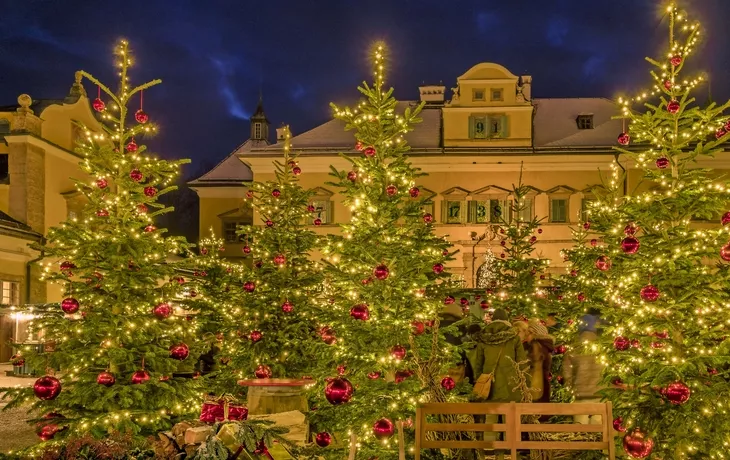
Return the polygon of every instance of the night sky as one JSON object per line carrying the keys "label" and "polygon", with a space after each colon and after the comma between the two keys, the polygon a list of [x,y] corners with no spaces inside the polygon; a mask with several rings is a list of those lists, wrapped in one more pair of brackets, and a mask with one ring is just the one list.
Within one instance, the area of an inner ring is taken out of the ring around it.
{"label": "night sky", "polygon": [[[0,17],[0,105],[13,103],[21,92],[37,98],[64,98],[73,80],[73,71],[83,68],[110,84],[115,82],[110,51],[120,36],[129,39],[138,63],[131,76],[134,82],[160,77],[164,83],[145,95],[145,109],[161,126],[161,134],[149,144],[164,157],[194,159],[184,174],[192,177],[213,165],[249,137],[248,119],[262,90],[265,110],[274,128],[287,121],[296,135],[330,118],[329,102],[347,103],[357,99],[356,85],[369,76],[367,49],[372,41],[383,38],[391,47],[393,57],[389,78],[399,99],[417,99],[417,85],[442,81],[450,89],[457,77],[479,61],[499,62],[517,75],[532,74],[534,97],[615,96],[624,91],[645,87],[649,80],[644,55],[663,55],[667,36],[665,3],[654,0],[522,0],[518,1],[468,0],[335,0],[221,1],[157,0],[112,2],[33,0],[17,1],[3,0]],[[691,9],[706,30],[695,64],[710,74],[714,100],[730,97],[730,56],[727,0],[684,0],[679,6]]]}

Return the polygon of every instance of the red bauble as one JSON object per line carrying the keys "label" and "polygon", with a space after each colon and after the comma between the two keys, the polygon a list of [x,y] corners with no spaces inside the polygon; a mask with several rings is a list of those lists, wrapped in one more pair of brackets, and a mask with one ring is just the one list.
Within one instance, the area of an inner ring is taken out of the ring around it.
{"label": "red bauble", "polygon": [[278,254],[274,257],[273,262],[278,265],[283,265],[286,263],[286,259],[285,255],[281,254]]}
{"label": "red bauble", "polygon": [[363,152],[367,157],[374,157],[376,154],[376,150],[373,146],[369,146],[364,149]]}
{"label": "red bauble", "polygon": [[184,343],[180,343],[170,347],[170,358],[181,361],[186,359],[189,355],[189,347]]}
{"label": "red bauble", "polygon": [[673,83],[669,80],[665,80],[664,82],[664,86],[666,90],[670,91],[672,89],[673,85]]}
{"label": "red bauble", "polygon": [[672,100],[668,102],[667,107],[667,111],[671,114],[675,114],[679,112],[681,106],[679,102],[676,100]]}
{"label": "red bauble", "polygon": [[34,384],[33,389],[35,396],[42,400],[54,400],[62,390],[61,382],[55,377],[47,375],[36,380]]}
{"label": "red bauble", "polygon": [[390,352],[391,356],[395,358],[395,359],[402,360],[406,357],[407,351],[405,347],[401,345],[396,345],[391,348]]}
{"label": "red bauble", "polygon": [[727,132],[724,127],[720,127],[720,128],[716,130],[715,135],[716,139],[720,139],[721,138],[727,134]]}
{"label": "red bauble", "polygon": [[92,104],[93,109],[97,111],[98,112],[103,112],[106,108],[104,101],[103,102],[99,97],[95,98]]}
{"label": "red bauble", "polygon": [[146,214],[148,211],[148,207],[144,204],[139,204],[136,208],[137,212],[140,214]]}
{"label": "red bauble", "polygon": [[369,307],[365,304],[359,304],[352,307],[350,311],[350,316],[355,319],[365,321],[369,320]]}
{"label": "red bauble", "polygon": [[40,426],[36,429],[36,433],[42,441],[48,441],[54,438],[55,434],[60,431],[60,427],[57,424],[51,423]]}
{"label": "red bauble", "polygon": [[261,331],[255,330],[250,333],[249,338],[253,343],[255,343],[259,341],[263,338],[263,334]]}
{"label": "red bauble", "polygon": [[98,384],[108,387],[110,387],[116,383],[116,379],[114,375],[109,372],[105,371],[98,374],[96,380]]}
{"label": "red bauble", "polygon": [[417,187],[412,187],[411,189],[410,187],[409,193],[412,198],[414,198],[418,197],[420,193],[420,189]]}
{"label": "red bauble", "polygon": [[634,254],[640,249],[640,244],[639,240],[632,236],[624,238],[621,242],[621,248],[624,253],[629,254]]}
{"label": "red bauble", "polygon": [[318,446],[323,448],[327,447],[331,444],[332,438],[330,434],[326,432],[321,432],[316,434],[315,438],[315,442]]}
{"label": "red bauble", "polygon": [[730,211],[724,213],[721,218],[721,222],[723,226],[726,225],[730,224]]}
{"label": "red bauble", "polygon": [[255,377],[259,379],[267,379],[272,377],[272,371],[270,367],[266,365],[258,365],[254,372]]}
{"label": "red bauble", "polygon": [[79,309],[79,301],[74,298],[70,297],[63,300],[61,304],[61,307],[64,313],[71,314],[76,313]]}
{"label": "red bauble", "polygon": [[134,139],[133,139],[129,141],[129,142],[125,147],[125,149],[129,152],[135,152],[138,150],[138,146],[135,141]]}
{"label": "red bauble", "polygon": [[393,422],[386,418],[380,418],[373,426],[373,433],[376,438],[380,440],[390,438],[394,433],[394,426]]}
{"label": "red bauble", "polygon": [[254,292],[255,288],[255,283],[251,281],[246,281],[243,286],[244,290],[249,293]]}
{"label": "red bauble", "polygon": [[423,221],[428,224],[432,223],[433,221],[433,215],[429,213],[427,213],[423,215]]}
{"label": "red bauble", "polygon": [[450,391],[454,389],[456,385],[456,384],[455,380],[451,377],[449,376],[445,376],[447,377],[442,378],[441,383],[440,383],[442,388],[448,391]]}
{"label": "red bauble", "polygon": [[319,334],[322,339],[327,345],[331,345],[335,343],[337,339],[334,331],[330,326],[325,326],[320,329]]}
{"label": "red bauble", "polygon": [[565,354],[567,350],[567,346],[562,344],[554,348],[554,354],[559,355]]}
{"label": "red bauble", "polygon": [[630,344],[632,348],[640,349],[641,347],[641,342],[637,339],[632,339],[630,342]]}
{"label": "red bauble", "polygon": [[729,242],[721,248],[720,253],[720,257],[725,261],[726,261],[730,262],[730,242]]}
{"label": "red bauble", "polygon": [[453,296],[449,295],[444,299],[444,304],[449,305],[454,303],[455,302],[455,298]]}
{"label": "red bauble", "polygon": [[583,223],[583,227],[585,230],[589,230],[591,226],[591,223],[588,221],[587,221]]}
{"label": "red bauble", "polygon": [[21,367],[25,365],[25,359],[22,355],[18,354],[14,354],[16,355],[11,356],[10,361],[13,366],[16,366]]}
{"label": "red bauble", "polygon": [[96,212],[96,215],[99,217],[108,217],[109,215],[109,211],[105,209],[101,209]]}
{"label": "red bauble", "polygon": [[469,300],[467,298],[463,297],[461,298],[460,299],[460,304],[465,307],[469,305]]}
{"label": "red bauble", "polygon": [[325,398],[333,405],[340,405],[349,402],[352,397],[354,390],[353,385],[345,378],[339,377],[330,380],[326,385],[325,390]]}
{"label": "red bauble", "polygon": [[283,302],[281,306],[282,311],[286,313],[290,313],[293,311],[294,307],[292,303],[289,301],[287,300]]}
{"label": "red bauble", "polygon": [[365,147],[363,143],[359,141],[357,141],[355,145],[355,149],[359,151],[362,151]]}
{"label": "red bauble", "polygon": [[388,278],[389,276],[389,270],[386,265],[382,264],[380,264],[374,268],[373,273],[376,279],[380,280],[384,280]]}
{"label": "red bauble", "polygon": [[592,247],[596,247],[597,245],[597,240],[595,239],[591,239],[590,242],[590,244]]}
{"label": "red bauble", "polygon": [[242,252],[246,254],[250,254],[251,252],[251,248],[247,245],[242,248]]}
{"label": "red bauble", "polygon": [[634,236],[639,230],[639,228],[635,223],[631,222],[625,226],[624,230],[624,234],[627,236]]}
{"label": "red bauble", "polygon": [[480,308],[484,310],[486,310],[490,308],[491,306],[486,300],[482,300],[480,303]]}
{"label": "red bauble", "polygon": [[586,298],[585,294],[581,292],[577,296],[577,300],[581,302],[583,302],[587,299]]}
{"label": "red bauble", "polygon": [[685,383],[681,382],[670,383],[664,390],[663,393],[669,402],[675,405],[679,405],[683,404],[688,401],[691,395],[691,390]]}
{"label": "red bauble", "polygon": [[314,225],[317,226],[321,226],[322,224],[322,220],[319,218],[315,218],[313,222]]}
{"label": "red bauble", "polygon": [[280,197],[281,193],[281,191],[277,189],[273,189],[271,193],[272,196],[277,198]]}
{"label": "red bauble", "polygon": [[444,265],[440,263],[435,263],[432,268],[434,273],[437,274],[441,274],[444,270]]}
{"label": "red bauble", "polygon": [[396,186],[391,184],[386,187],[386,191],[387,195],[392,196],[394,196],[397,192],[397,188]]}
{"label": "red bauble", "polygon": [[140,170],[135,168],[136,169],[131,170],[129,175],[132,180],[136,182],[140,182],[143,178],[143,175]]}
{"label": "red bauble", "polygon": [[135,119],[138,123],[143,124],[147,123],[149,121],[149,117],[142,109],[138,109],[135,113]]}
{"label": "red bauble", "polygon": [[646,435],[640,428],[634,428],[623,437],[623,446],[624,450],[630,457],[638,459],[643,459],[647,457],[652,453],[654,445],[653,440]]}
{"label": "red bauble", "polygon": [[167,318],[172,315],[173,310],[171,306],[167,303],[160,303],[153,308],[153,313],[157,318],[162,320]]}
{"label": "red bauble", "polygon": [[644,301],[649,302],[654,302],[659,299],[660,293],[657,287],[653,285],[649,284],[641,288],[640,292],[640,296]]}
{"label": "red bauble", "polygon": [[682,62],[683,58],[679,55],[675,55],[671,57],[670,61],[671,65],[675,67],[679,66]]}
{"label": "red bauble", "polygon": [[411,322],[412,331],[413,335],[417,335],[415,336],[422,335],[425,331],[425,324],[421,321],[415,321]]}
{"label": "red bauble", "polygon": [[347,179],[354,183],[355,182],[356,182],[358,176],[356,171],[352,170],[354,171],[349,171],[347,175]]}
{"label": "red bauble", "polygon": [[395,383],[397,384],[401,383],[412,375],[412,371],[404,370],[400,371],[396,371],[395,376]]}
{"label": "red bauble", "polygon": [[618,136],[618,143],[625,146],[629,144],[630,142],[630,137],[628,133],[624,132]]}
{"label": "red bauble", "polygon": [[628,349],[631,345],[630,341],[627,337],[623,336],[620,336],[615,338],[613,344],[615,349],[619,351],[624,351]]}
{"label": "red bauble", "polygon": [[60,271],[66,275],[67,276],[71,276],[73,275],[72,270],[76,268],[75,264],[69,261],[65,261],[60,264]]}
{"label": "red bauble", "polygon": [[149,233],[153,232],[158,229],[153,225],[149,225],[144,228],[145,233],[146,232]]}
{"label": "red bauble", "polygon": [[618,417],[613,420],[613,427],[615,431],[620,432],[624,432],[627,430],[626,429],[623,425],[623,421],[622,417]]}
{"label": "red bauble", "polygon": [[97,179],[96,184],[98,188],[103,189],[107,188],[108,187],[108,183],[107,179],[103,178],[99,178],[101,179]]}
{"label": "red bauble", "polygon": [[292,169],[292,173],[296,176],[300,175],[302,173],[302,169],[298,166],[294,166]]}
{"label": "red bauble", "polygon": [[661,157],[657,159],[655,163],[656,163],[657,168],[662,169],[666,169],[669,165],[670,163],[667,157]]}
{"label": "red bauble", "polygon": [[603,255],[598,257],[595,263],[596,268],[601,271],[606,271],[610,269],[612,265],[611,259],[607,256]]}
{"label": "red bauble", "polygon": [[573,268],[570,272],[570,276],[574,277],[578,275],[578,271],[574,269]]}
{"label": "red bauble", "polygon": [[372,380],[376,380],[380,378],[381,377],[381,373],[376,371],[375,372],[371,372],[367,374],[368,379]]}
{"label": "red bauble", "polygon": [[144,188],[144,192],[145,196],[149,197],[153,197],[156,196],[157,192],[157,190],[155,187],[149,186]]}
{"label": "red bauble", "polygon": [[150,374],[145,370],[138,370],[132,375],[131,382],[133,384],[141,384],[146,382],[150,380]]}

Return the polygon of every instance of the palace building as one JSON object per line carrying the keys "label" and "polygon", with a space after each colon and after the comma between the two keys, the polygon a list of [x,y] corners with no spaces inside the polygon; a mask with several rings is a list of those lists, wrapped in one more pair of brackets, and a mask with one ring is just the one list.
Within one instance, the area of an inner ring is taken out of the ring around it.
{"label": "palace building", "polygon": [[[579,224],[587,202],[592,199],[591,191],[611,170],[611,163],[617,159],[627,171],[627,191],[640,177],[614,149],[618,136],[624,129],[622,120],[613,119],[619,112],[615,103],[605,98],[533,98],[531,76],[516,76],[501,65],[481,62],[460,76],[448,99],[445,87],[440,85],[420,86],[420,97],[425,106],[421,114],[422,121],[405,137],[411,147],[410,156],[413,164],[429,174],[418,182],[428,197],[428,211],[436,217],[436,232],[447,236],[459,252],[449,268],[471,287],[475,286],[479,267],[488,251],[500,252],[489,228],[500,221],[499,211],[509,209],[512,187],[520,180],[531,189],[523,218],[537,217],[542,220],[542,230],[535,254],[551,259],[551,273],[563,272],[560,250],[572,244],[571,228]],[[274,178],[273,161],[282,158],[281,136],[271,145],[268,136],[269,123],[260,104],[251,121],[251,136],[208,173],[189,183],[200,197],[200,235],[206,236],[210,228],[226,242],[225,256],[243,257],[235,231],[237,225],[259,221],[240,203],[251,180],[266,181]],[[349,220],[349,211],[342,203],[337,191],[325,185],[329,178],[330,164],[342,170],[350,166],[339,154],[360,155],[355,149],[353,132],[345,132],[343,122],[332,120],[292,137],[292,149],[299,154],[299,163],[302,169],[301,184],[317,191],[313,203],[323,224],[315,230],[322,233],[337,231],[336,224]],[[730,162],[724,156],[707,165],[716,169],[730,169]],[[401,101],[398,110],[417,105],[420,101]]]}

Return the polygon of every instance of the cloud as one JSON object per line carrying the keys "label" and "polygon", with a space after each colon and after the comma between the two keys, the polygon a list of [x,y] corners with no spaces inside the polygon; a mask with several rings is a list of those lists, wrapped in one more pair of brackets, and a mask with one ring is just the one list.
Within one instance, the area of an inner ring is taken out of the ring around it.
{"label": "cloud", "polygon": [[570,30],[570,25],[566,19],[559,17],[554,17],[548,22],[546,34],[546,37],[549,43],[553,46],[562,46]]}
{"label": "cloud", "polygon": [[246,120],[250,118],[251,114],[245,110],[235,90],[230,82],[230,77],[235,76],[236,60],[232,59],[219,58],[210,56],[210,60],[218,74],[218,92],[223,98],[227,106],[228,113],[235,118]]}

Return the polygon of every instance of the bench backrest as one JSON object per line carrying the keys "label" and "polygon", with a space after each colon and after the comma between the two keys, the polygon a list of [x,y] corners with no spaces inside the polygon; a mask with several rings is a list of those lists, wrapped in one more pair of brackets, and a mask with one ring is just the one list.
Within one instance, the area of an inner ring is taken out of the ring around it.
{"label": "bench backrest", "polygon": [[[420,459],[420,450],[429,448],[448,449],[497,449],[510,450],[514,459],[518,449],[549,450],[607,450],[611,460],[615,459],[615,448],[613,439],[612,414],[611,402],[604,403],[428,403],[420,405],[417,409],[416,420],[416,460]],[[589,425],[572,423],[560,424],[531,424],[522,422],[522,415],[561,415],[565,416],[586,415],[601,415],[601,424]],[[522,433],[601,433],[601,441],[581,442],[540,440],[522,441]],[[472,440],[451,440],[427,439],[427,432],[503,432],[502,440],[494,441]],[[427,421],[429,415],[463,415],[501,415],[501,423],[432,423]]]}

